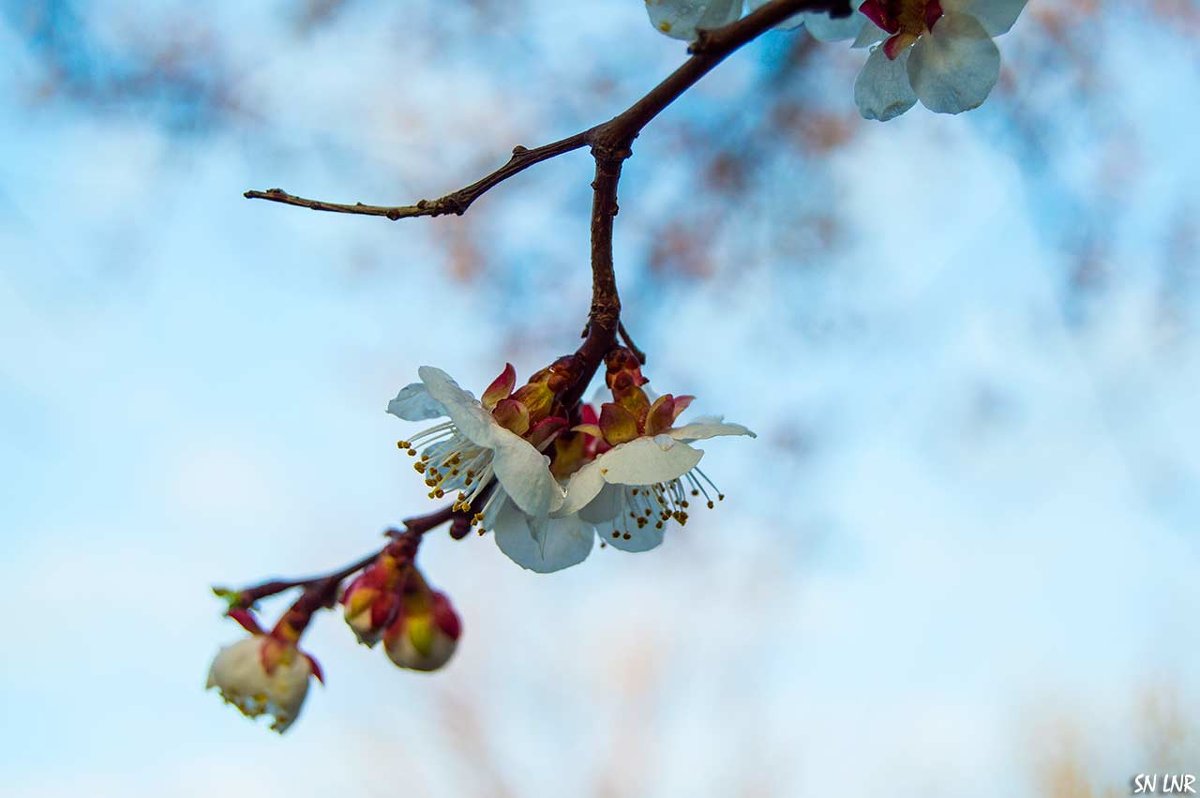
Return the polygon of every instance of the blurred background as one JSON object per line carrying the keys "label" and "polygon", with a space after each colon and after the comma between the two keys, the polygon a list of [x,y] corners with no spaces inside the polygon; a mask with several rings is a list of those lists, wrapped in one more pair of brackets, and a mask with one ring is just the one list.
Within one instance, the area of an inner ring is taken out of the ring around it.
{"label": "blurred background", "polygon": [[521,571],[484,538],[426,540],[420,561],[463,614],[466,634],[450,667],[434,676],[404,672],[354,642],[337,615],[320,616],[308,640],[328,677],[283,739],[243,719],[202,688],[212,654],[240,635],[208,588],[328,570],[377,547],[382,529],[431,506],[395,441],[414,429],[383,413],[387,400],[429,362],[478,392],[510,359],[522,378],[575,346],[587,307],[590,157],[582,151],[539,166],[486,195],[464,218],[396,221],[328,215],[241,199],[244,189],[276,187],[322,199],[390,204],[443,195],[501,164],[510,149],[566,136],[621,111],[685,58],[683,45],[656,34],[634,0],[404,0],[271,0],[261,3],[106,0],[0,0],[0,578],[9,595],[0,660],[0,792],[7,796],[868,796],[1125,796],[1134,773],[1199,772],[1200,496],[1200,294],[1196,223],[1200,209],[1200,6],[1192,0],[1035,0],[1001,44],[1005,75],[982,110],[952,118],[915,109],[886,126],[858,119],[851,86],[865,54],[777,32],[738,53],[644,131],[625,170],[615,246],[628,328],[648,354],[651,385],[758,430],[758,441],[712,441],[705,464],[728,498],[646,555],[598,549],[583,566],[545,577]]}

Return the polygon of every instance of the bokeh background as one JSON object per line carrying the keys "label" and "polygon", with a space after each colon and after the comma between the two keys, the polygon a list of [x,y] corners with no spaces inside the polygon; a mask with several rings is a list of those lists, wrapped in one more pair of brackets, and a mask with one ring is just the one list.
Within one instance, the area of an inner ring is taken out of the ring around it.
{"label": "bokeh background", "polygon": [[622,185],[616,256],[629,328],[650,355],[650,383],[758,430],[758,441],[712,442],[705,466],[729,498],[647,555],[597,550],[583,566],[545,577],[521,571],[485,539],[428,539],[420,560],[463,613],[467,633],[450,668],[431,676],[397,671],[379,652],[356,647],[336,615],[319,618],[308,642],[329,676],[283,739],[243,719],[201,689],[212,653],[239,635],[207,588],[324,570],[370,551],[383,528],[430,506],[394,441],[412,432],[382,409],[422,363],[438,364],[478,391],[511,359],[523,376],[575,346],[588,301],[589,156],[575,152],[496,188],[462,218],[399,221],[331,216],[241,199],[242,190],[275,186],[324,199],[391,203],[441,195],[496,167],[514,144],[534,145],[578,131],[623,109],[684,58],[683,45],[655,34],[633,0],[403,0],[272,0],[260,3],[105,0],[2,0],[0,36],[0,576],[8,598],[0,654],[0,792],[7,796],[957,796],[1124,796],[1134,773],[1199,772],[1200,498],[1200,303],[1196,221],[1200,206],[1200,7],[1192,0],[1036,0],[1001,44],[1006,71],[991,101],[975,113],[947,118],[916,109],[886,126],[857,118],[851,87],[863,53],[774,33],[733,57],[642,134]]}

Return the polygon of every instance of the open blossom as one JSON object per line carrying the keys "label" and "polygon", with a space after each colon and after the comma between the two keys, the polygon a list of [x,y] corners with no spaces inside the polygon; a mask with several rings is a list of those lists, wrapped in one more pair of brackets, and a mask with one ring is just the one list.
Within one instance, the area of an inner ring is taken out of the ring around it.
{"label": "open blossom", "polygon": [[383,637],[385,650],[390,660],[399,667],[421,671],[434,671],[444,666],[454,654],[461,631],[461,622],[448,598],[442,592],[424,590],[404,596],[402,609]]}
{"label": "open blossom", "polygon": [[744,0],[645,0],[646,9],[651,22],[657,30],[670,37],[686,41],[691,41],[697,38],[698,30],[717,28],[735,21],[741,16]]}
{"label": "open blossom", "polygon": [[576,513],[580,519],[594,525],[602,540],[624,551],[637,552],[653,549],[663,542],[666,525],[672,521],[685,525],[692,502],[702,500],[709,508],[724,497],[697,466],[704,452],[689,445],[699,440],[728,435],[754,436],[754,432],[739,424],[726,424],[720,418],[703,419],[675,428],[674,419],[687,406],[689,397],[676,398],[667,393],[649,404],[645,417],[610,409],[621,405],[604,404],[598,429],[609,448],[574,474],[568,484],[566,501],[559,512],[566,514]]}
{"label": "open blossom", "polygon": [[273,717],[272,729],[281,733],[287,730],[297,717],[307,694],[310,677],[322,678],[314,660],[291,644],[270,635],[256,634],[221,649],[212,664],[208,675],[207,688],[217,688],[226,702],[234,705],[247,717],[255,718],[265,714]]}
{"label": "open blossom", "polygon": [[957,113],[978,107],[986,99],[999,77],[1000,54],[992,38],[1009,31],[1024,7],[1026,0],[867,0],[859,8],[871,21],[856,45],[883,40],[873,49],[855,83],[855,101],[865,118],[885,121],[903,113],[920,100],[925,107],[938,113]]}
{"label": "open blossom", "polygon": [[560,507],[565,495],[549,469],[549,458],[542,452],[566,425],[565,419],[555,413],[555,380],[560,378],[552,365],[514,393],[515,372],[510,364],[477,401],[442,370],[425,365],[418,370],[421,382],[408,385],[388,404],[388,412],[404,420],[418,421],[442,417],[450,419],[425,430],[410,439],[398,442],[411,456],[421,455],[413,467],[424,475],[432,499],[457,490],[455,510],[474,510],[476,521],[490,529],[498,512],[511,501],[522,513],[541,518]]}

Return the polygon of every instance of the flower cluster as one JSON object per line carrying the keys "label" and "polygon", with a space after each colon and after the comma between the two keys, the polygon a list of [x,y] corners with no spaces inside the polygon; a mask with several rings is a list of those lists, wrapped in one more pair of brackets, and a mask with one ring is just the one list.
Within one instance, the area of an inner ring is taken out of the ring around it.
{"label": "flower cluster", "polygon": [[[294,723],[308,694],[310,679],[324,680],[315,658],[299,649],[299,642],[315,611],[333,604],[342,574],[329,577],[297,583],[270,583],[243,593],[216,589],[217,594],[231,603],[227,615],[244,627],[251,635],[221,649],[209,669],[207,688],[218,690],[223,699],[249,717],[272,716],[272,730],[282,733]],[[387,657],[399,667],[417,671],[437,671],[451,659],[461,633],[461,622],[447,595],[431,588],[413,562],[420,534],[411,531],[394,534],[393,540],[353,579],[340,596],[346,622],[361,643],[371,648],[381,641]],[[268,633],[260,626],[251,606],[260,597],[301,585],[305,591]]]}
{"label": "flower cluster", "polygon": [[589,555],[598,532],[603,541],[625,551],[646,551],[661,544],[668,523],[686,524],[689,506],[698,498],[709,506],[723,497],[697,466],[703,453],[689,444],[721,435],[752,435],[745,427],[715,419],[700,419],[680,427],[675,423],[693,398],[668,394],[651,398],[637,358],[627,349],[617,348],[606,359],[605,389],[612,400],[576,408],[570,420],[559,395],[573,372],[571,358],[562,359],[515,391],[515,373],[510,364],[477,401],[440,370],[426,366],[418,370],[422,381],[405,387],[389,405],[389,412],[409,422],[443,416],[450,418],[398,444],[416,459],[415,469],[424,475],[432,498],[456,489],[455,508],[470,511],[481,532],[492,532],[500,550],[523,567],[544,574],[580,563]]}
{"label": "flower cluster", "polygon": [[[853,15],[836,19],[824,13],[799,13],[779,27],[792,28],[803,25],[818,41],[853,40],[852,48],[872,48],[854,86],[855,102],[864,118],[882,121],[893,119],[919,102],[933,112],[954,114],[976,108],[984,102],[999,78],[1000,54],[993,38],[1009,31],[1026,5],[1026,0],[864,0]],[[742,14],[742,2],[735,0],[645,0],[649,16],[656,29],[672,37],[688,40],[696,38],[700,30],[730,23]],[[754,10],[771,0],[747,0],[748,9]]]}
{"label": "flower cluster", "polygon": [[[340,604],[347,625],[360,643],[371,649],[380,644],[388,659],[400,668],[428,672],[443,668],[454,655],[463,626],[446,593],[432,589],[414,561],[424,533],[449,521],[451,537],[462,537],[472,527],[492,535],[503,554],[536,573],[556,571],[584,561],[599,534],[604,544],[635,553],[659,546],[670,523],[684,525],[694,502],[710,506],[724,498],[698,466],[704,453],[690,445],[702,439],[725,435],[754,435],[747,428],[713,418],[678,424],[693,397],[651,394],[638,357],[630,349],[614,348],[604,360],[604,390],[594,406],[577,401],[595,367],[585,370],[574,356],[562,357],[518,387],[515,369],[509,364],[477,399],[441,370],[427,366],[419,369],[420,380],[401,389],[387,410],[404,421],[438,421],[398,444],[411,457],[432,499],[449,499],[448,507],[407,521],[405,531],[389,531],[390,542],[377,553],[331,575],[306,580],[269,582],[243,591],[215,590],[230,603],[226,615],[240,623],[251,635],[220,650],[209,670],[207,685],[249,717],[272,716],[274,731],[287,731],[301,711],[312,678],[323,679],[316,660],[299,648],[301,637],[316,611]],[[263,630],[253,612],[257,601],[295,587],[303,592],[270,631]]]}

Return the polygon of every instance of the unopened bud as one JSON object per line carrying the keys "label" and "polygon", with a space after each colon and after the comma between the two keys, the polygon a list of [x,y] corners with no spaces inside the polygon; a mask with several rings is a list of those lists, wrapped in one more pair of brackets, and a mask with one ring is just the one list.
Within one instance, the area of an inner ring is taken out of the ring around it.
{"label": "unopened bud", "polygon": [[388,627],[395,619],[400,609],[401,601],[397,590],[401,576],[401,570],[395,558],[384,554],[350,583],[343,594],[341,601],[344,607],[344,617],[360,643],[372,647],[379,641]]}
{"label": "unopened bud", "polygon": [[207,682],[208,689],[217,688],[225,702],[233,705],[248,717],[255,718],[265,714],[273,717],[272,730],[282,733],[296,720],[307,694],[310,676],[322,677],[315,661],[292,644],[268,635],[249,636],[221,649],[211,665]]}
{"label": "unopened bud", "polygon": [[385,649],[388,656],[397,666],[420,671],[434,671],[444,666],[454,654],[461,631],[461,623],[448,598],[443,593],[432,591],[413,596],[405,596],[404,605],[399,615],[384,636]]}

